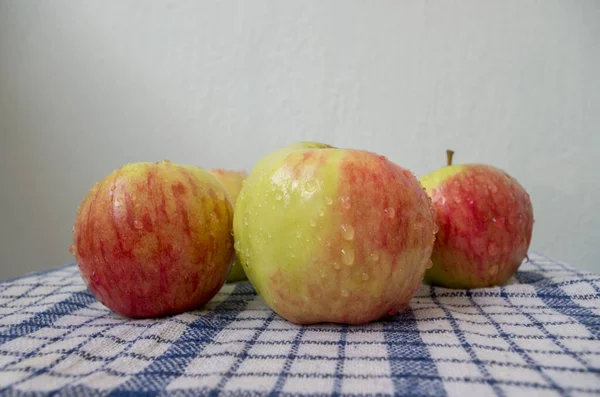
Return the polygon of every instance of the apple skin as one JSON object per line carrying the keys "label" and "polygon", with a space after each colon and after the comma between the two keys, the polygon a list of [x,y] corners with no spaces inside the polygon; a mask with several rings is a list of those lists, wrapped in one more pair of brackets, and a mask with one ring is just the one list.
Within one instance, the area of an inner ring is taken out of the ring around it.
{"label": "apple skin", "polygon": [[231,233],[233,210],[228,196],[216,179],[198,167],[184,166],[168,162],[127,164],[95,184],[78,208],[73,230],[73,244],[71,248],[86,286],[100,302],[117,313],[130,318],[154,317],[183,312],[200,306],[209,301],[223,285],[231,266],[234,251]]}
{"label": "apple skin", "polygon": [[517,181],[505,172],[492,166],[481,164],[460,164],[442,168],[419,179],[431,198],[439,228],[432,256],[433,267],[426,272],[425,283],[452,288],[476,288],[502,285],[515,273],[527,255],[531,240],[534,220],[532,203],[529,195]]}
{"label": "apple skin", "polygon": [[367,323],[403,311],[421,283],[433,249],[435,225],[429,199],[414,175],[383,157],[366,151],[339,149],[316,143],[301,143],[273,152],[260,160],[247,178],[238,198],[234,215],[235,247],[249,280],[268,305],[282,317],[295,324],[308,324],[325,322],[355,324]]}
{"label": "apple skin", "polygon": [[[248,175],[246,171],[236,171],[221,169],[210,169],[206,171],[214,176],[223,186],[229,195],[234,206],[234,208],[240,191],[243,185],[243,181],[247,178]],[[246,275],[243,268],[236,255],[233,265],[226,281],[229,283],[242,281],[247,279]]]}

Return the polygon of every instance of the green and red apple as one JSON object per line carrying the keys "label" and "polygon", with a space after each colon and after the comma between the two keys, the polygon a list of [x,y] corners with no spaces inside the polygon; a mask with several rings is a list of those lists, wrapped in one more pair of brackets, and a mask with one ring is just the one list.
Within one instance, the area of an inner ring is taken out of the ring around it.
{"label": "green and red apple", "polygon": [[340,149],[317,143],[303,142],[273,152],[260,160],[248,176],[238,198],[234,215],[235,248],[249,280],[268,305],[277,313],[289,321],[300,324],[327,322],[356,324],[369,322],[406,310],[409,301],[421,284],[433,247],[436,228],[429,199],[413,174],[382,156],[362,150]]}
{"label": "green and red apple", "polygon": [[[492,166],[483,164],[456,164],[442,168],[422,177],[420,181],[431,198],[439,228],[432,256],[433,267],[426,272],[425,282],[450,288],[475,288],[502,285],[515,273],[527,255],[531,240],[534,220],[532,204],[529,195],[517,180],[502,170]],[[451,164],[451,152],[447,163]]]}
{"label": "green and red apple", "polygon": [[[223,186],[229,195],[232,203],[235,206],[239,193],[243,185],[243,181],[247,178],[248,175],[246,171],[237,171],[222,169],[211,169],[206,170],[217,179]],[[227,278],[227,282],[237,282],[247,279],[244,270],[239,261],[237,254],[228,277]]]}
{"label": "green and red apple", "polygon": [[225,190],[215,178],[198,167],[179,165],[169,162],[129,164],[115,171],[94,185],[79,207],[73,230],[73,245],[70,250],[74,255],[82,277],[92,294],[107,307],[124,316],[135,318],[152,317],[178,313],[193,309],[209,301],[223,285],[231,266],[234,252],[231,232],[233,216],[233,209]]}

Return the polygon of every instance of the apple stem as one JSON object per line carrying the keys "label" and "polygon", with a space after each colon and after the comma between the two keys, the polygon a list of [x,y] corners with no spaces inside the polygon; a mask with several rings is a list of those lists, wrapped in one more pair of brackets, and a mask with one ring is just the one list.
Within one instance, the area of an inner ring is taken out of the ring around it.
{"label": "apple stem", "polygon": [[446,151],[447,157],[447,165],[450,166],[452,165],[452,162],[454,151],[449,149]]}

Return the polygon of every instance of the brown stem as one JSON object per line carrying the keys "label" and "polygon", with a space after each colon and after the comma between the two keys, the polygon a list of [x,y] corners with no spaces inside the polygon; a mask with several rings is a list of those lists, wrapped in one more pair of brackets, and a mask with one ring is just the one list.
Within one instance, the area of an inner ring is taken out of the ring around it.
{"label": "brown stem", "polygon": [[447,164],[448,166],[452,165],[452,162],[454,151],[449,149],[446,151],[447,157]]}

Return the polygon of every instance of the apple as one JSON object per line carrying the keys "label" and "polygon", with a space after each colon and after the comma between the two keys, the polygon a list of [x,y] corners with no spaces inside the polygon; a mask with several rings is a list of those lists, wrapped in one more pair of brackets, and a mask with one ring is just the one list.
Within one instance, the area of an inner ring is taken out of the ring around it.
{"label": "apple", "polygon": [[295,324],[307,324],[325,322],[353,324],[367,323],[406,310],[409,301],[421,284],[433,248],[435,225],[429,199],[414,174],[379,155],[362,150],[340,149],[313,142],[302,142],[273,152],[261,159],[247,178],[238,198],[234,215],[235,248],[250,282],[268,305],[282,317]]}
{"label": "apple", "polygon": [[153,317],[179,313],[201,306],[212,298],[222,286],[230,269],[234,254],[232,232],[233,209],[225,190],[215,178],[198,167],[179,165],[165,161],[158,163],[137,163],[125,165],[94,185],[79,207],[73,227],[73,245],[70,251],[74,255],[82,277],[91,293],[104,305],[123,316],[134,318]]}
{"label": "apple", "polygon": [[[221,169],[210,169],[206,171],[214,176],[223,186],[229,195],[234,206],[234,208],[239,192],[243,186],[243,182],[247,177],[247,171],[236,171]],[[237,282],[247,279],[244,270],[236,256],[235,260],[228,277],[227,278],[227,282]]]}
{"label": "apple", "polygon": [[532,235],[534,221],[532,204],[529,195],[517,180],[502,170],[487,164],[469,164],[451,165],[453,152],[449,150],[447,166],[422,177],[420,181],[431,198],[439,228],[432,256],[433,267],[426,272],[425,282],[450,288],[475,288],[502,285],[515,273],[527,255]]}

